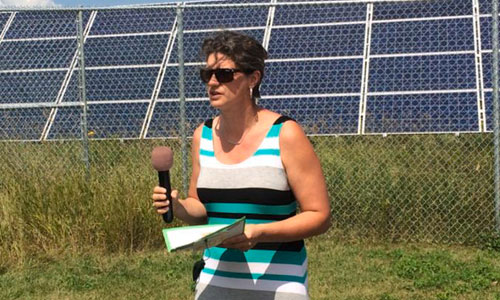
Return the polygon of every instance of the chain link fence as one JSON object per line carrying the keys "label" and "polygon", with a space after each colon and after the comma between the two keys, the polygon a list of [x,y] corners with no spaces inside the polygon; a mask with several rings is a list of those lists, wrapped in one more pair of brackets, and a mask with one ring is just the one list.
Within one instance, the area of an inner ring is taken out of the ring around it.
{"label": "chain link fence", "polygon": [[[490,1],[469,0],[413,1],[318,1],[300,2],[268,0],[264,1],[230,1],[104,9],[3,10],[0,15],[0,240],[11,242],[10,250],[21,247],[16,242],[19,235],[43,248],[46,241],[69,240],[75,248],[85,244],[116,244],[114,248],[140,248],[148,243],[148,235],[159,226],[147,206],[150,190],[157,180],[149,162],[151,149],[156,145],[170,145],[176,153],[172,184],[185,192],[189,176],[189,137],[196,126],[217,114],[210,106],[198,71],[204,60],[199,51],[203,38],[223,29],[243,32],[260,40],[269,52],[259,105],[295,118],[304,128],[320,157],[330,193],[334,228],[348,234],[398,241],[423,241],[477,244],[495,233],[495,220],[494,117],[492,67],[492,9]],[[68,228],[70,223],[81,225],[80,236]],[[23,224],[21,229],[11,228],[15,223]]]}

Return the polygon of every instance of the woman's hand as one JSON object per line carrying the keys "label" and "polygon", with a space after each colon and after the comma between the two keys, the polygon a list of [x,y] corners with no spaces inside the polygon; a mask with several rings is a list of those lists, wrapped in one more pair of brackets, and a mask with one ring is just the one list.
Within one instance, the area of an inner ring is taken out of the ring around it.
{"label": "woman's hand", "polygon": [[[159,186],[155,186],[153,190],[152,201],[153,199],[153,206],[156,210],[157,213],[161,215],[166,213],[170,209],[168,208],[169,202],[166,195],[167,190],[164,188]],[[178,192],[177,190],[173,190],[171,194],[172,200],[174,204],[178,199]]]}
{"label": "woman's hand", "polygon": [[220,246],[221,247],[241,250],[242,251],[246,251],[252,248],[257,244],[262,233],[261,227],[259,225],[247,224],[245,227],[244,233],[230,238],[225,240]]}

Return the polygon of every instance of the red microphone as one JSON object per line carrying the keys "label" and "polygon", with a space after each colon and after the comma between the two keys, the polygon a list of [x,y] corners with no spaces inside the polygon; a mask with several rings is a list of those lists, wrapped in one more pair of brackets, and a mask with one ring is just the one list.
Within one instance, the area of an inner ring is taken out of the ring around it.
{"label": "red microphone", "polygon": [[152,152],[152,165],[154,169],[158,171],[159,179],[159,185],[167,190],[166,195],[169,201],[168,210],[163,216],[163,220],[168,223],[172,222],[173,218],[173,206],[171,194],[171,189],[169,171],[173,164],[173,154],[172,150],[168,147],[164,146],[155,147]]}

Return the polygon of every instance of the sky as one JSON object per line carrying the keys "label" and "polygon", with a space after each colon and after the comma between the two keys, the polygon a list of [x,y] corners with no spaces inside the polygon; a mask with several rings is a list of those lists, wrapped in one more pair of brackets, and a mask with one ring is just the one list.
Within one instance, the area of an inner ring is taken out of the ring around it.
{"label": "sky", "polygon": [[143,4],[160,3],[177,2],[181,0],[103,0],[37,0],[0,0],[0,7],[11,7],[15,6],[30,7],[49,7],[53,6],[64,7],[98,7],[111,6],[126,5]]}

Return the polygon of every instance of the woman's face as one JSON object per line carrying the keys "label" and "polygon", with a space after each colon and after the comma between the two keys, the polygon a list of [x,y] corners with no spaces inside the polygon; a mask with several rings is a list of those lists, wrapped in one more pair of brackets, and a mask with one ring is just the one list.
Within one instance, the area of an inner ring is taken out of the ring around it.
{"label": "woman's face", "polygon": [[[216,108],[220,108],[243,103],[242,101],[252,101],[250,95],[250,87],[254,87],[257,81],[256,80],[256,72],[249,75],[242,72],[235,72],[233,75],[233,80],[229,82],[223,83],[219,82],[214,73],[211,77],[207,84],[207,90],[211,105]],[[210,70],[221,69],[238,69],[235,63],[228,57],[220,53],[213,53],[208,56],[205,68]]]}

